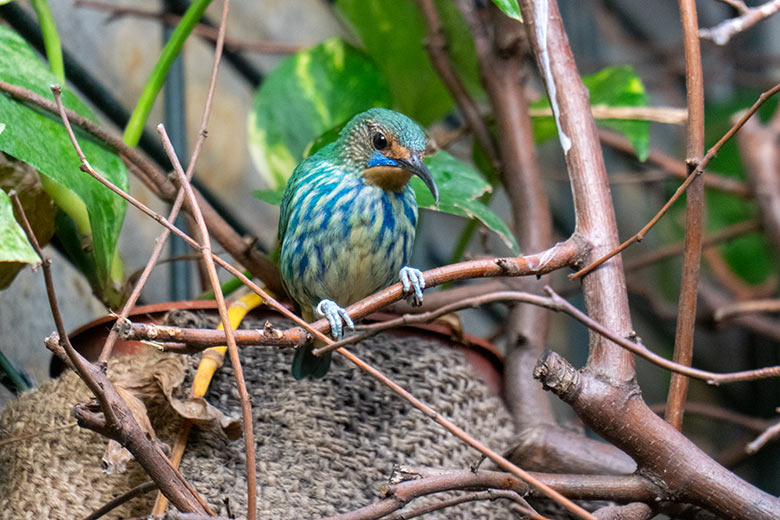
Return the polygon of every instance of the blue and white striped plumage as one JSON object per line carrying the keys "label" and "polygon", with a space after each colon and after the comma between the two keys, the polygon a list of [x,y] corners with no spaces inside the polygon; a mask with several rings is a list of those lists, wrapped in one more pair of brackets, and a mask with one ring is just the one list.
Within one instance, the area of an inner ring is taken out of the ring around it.
{"label": "blue and white striped plumage", "polygon": [[[279,230],[281,248],[280,265],[283,282],[307,321],[313,321],[316,312],[327,317],[334,337],[341,338],[342,320],[351,328],[351,319],[343,308],[399,280],[399,273],[406,292],[413,292],[416,302],[421,302],[425,279],[420,271],[407,266],[413,248],[417,218],[417,204],[415,194],[408,182],[412,174],[420,177],[437,197],[437,189],[430,173],[422,162],[427,140],[421,128],[406,116],[386,109],[372,109],[354,117],[341,132],[337,141],[326,146],[297,166],[288,182],[282,202]],[[319,378],[327,372],[330,356],[314,357],[310,346],[296,350],[292,373],[298,379],[311,375]]]}
{"label": "blue and white striped plumage", "polygon": [[360,170],[352,170],[328,161],[326,149],[323,155],[317,154],[299,165],[290,181],[295,183],[295,189],[286,191],[283,203],[283,219],[286,223],[280,233],[282,242],[280,264],[283,279],[290,294],[301,306],[305,318],[312,319],[314,306],[324,298],[332,299],[340,306],[344,307],[398,280],[399,270],[408,263],[413,248],[417,218],[417,204],[413,190],[408,184],[398,193],[365,183]]}

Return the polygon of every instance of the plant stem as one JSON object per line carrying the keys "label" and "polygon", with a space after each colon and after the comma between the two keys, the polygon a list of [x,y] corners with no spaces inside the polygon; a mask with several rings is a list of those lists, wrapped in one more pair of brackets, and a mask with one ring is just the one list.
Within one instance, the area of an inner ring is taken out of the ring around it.
{"label": "plant stem", "polygon": [[65,73],[61,45],[52,14],[48,4],[47,0],[31,0],[31,4],[36,13],[40,25],[47,57],[52,72],[57,78],[59,82],[64,85],[65,81]]}
{"label": "plant stem", "polygon": [[123,140],[128,146],[134,147],[138,144],[146,122],[159,92],[165,80],[171,66],[180,53],[184,43],[203,15],[212,0],[196,0],[186,12],[177,26],[163,50],[158,61],[149,78],[125,129]]}

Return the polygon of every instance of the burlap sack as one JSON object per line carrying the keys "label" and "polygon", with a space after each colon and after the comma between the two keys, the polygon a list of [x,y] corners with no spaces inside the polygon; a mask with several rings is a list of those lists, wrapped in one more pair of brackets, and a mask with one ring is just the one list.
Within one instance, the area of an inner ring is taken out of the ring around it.
{"label": "burlap sack", "polygon": [[[479,455],[342,358],[336,355],[329,374],[321,380],[295,381],[289,374],[292,352],[260,347],[241,349],[246,384],[252,396],[257,457],[258,519],[316,518],[346,512],[377,501],[394,465],[467,468],[479,460]],[[0,447],[0,517],[4,519],[68,519],[84,517],[112,498],[149,479],[134,460],[123,474],[105,475],[100,466],[107,440],[76,427]],[[512,434],[511,421],[500,400],[491,394],[466,365],[463,355],[434,341],[380,335],[353,348],[365,359],[494,449],[502,450],[508,446]],[[220,515],[225,513],[223,498],[228,497],[234,515],[245,516],[246,494],[243,440],[229,441],[215,433],[195,429],[181,468],[186,477]],[[23,395],[5,411],[0,421],[0,439],[47,429],[73,421],[70,414],[74,404],[88,400],[91,395],[72,372]],[[129,373],[140,379],[159,363],[186,363],[192,373],[197,359],[150,354],[111,361],[110,375]],[[239,418],[240,410],[231,367],[228,362],[216,375],[208,397],[224,413]],[[425,517],[434,519],[512,518],[505,502],[468,503]],[[145,399],[159,436],[171,444],[178,421],[161,399]],[[156,493],[148,493],[122,506],[106,518],[123,518],[148,514]]]}

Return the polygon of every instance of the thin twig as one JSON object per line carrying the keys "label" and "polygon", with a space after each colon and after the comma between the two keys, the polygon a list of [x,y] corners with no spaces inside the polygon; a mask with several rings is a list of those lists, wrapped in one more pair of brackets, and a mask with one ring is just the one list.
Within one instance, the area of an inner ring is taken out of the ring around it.
{"label": "thin twig", "polygon": [[623,338],[588,316],[561,297],[548,286],[545,289],[558,309],[570,315],[604,337],[635,354],[667,370],[690,377],[703,380],[712,385],[716,385],[774,377],[780,377],[780,365],[745,371],[726,373],[716,373],[689,367],[666,359],[651,351],[640,342]]}
{"label": "thin twig", "polygon": [[[646,121],[676,125],[684,125],[687,119],[687,109],[670,107],[646,107],[624,106],[591,105],[591,113],[595,119],[617,119]],[[530,117],[552,117],[553,113],[551,108],[531,108],[528,110]]]}
{"label": "thin twig", "polygon": [[[753,192],[747,184],[737,179],[724,176],[706,170],[702,175],[705,186],[732,194],[742,198],[752,198]],[[688,177],[689,169],[685,163],[657,149],[651,149],[646,159],[647,163],[656,165],[676,178],[684,179]],[[635,156],[635,152],[631,143],[626,137],[616,132],[602,128],[598,129],[600,140],[611,147],[631,156]]]}
{"label": "thin twig", "polygon": [[721,138],[716,144],[712,146],[688,177],[650,222],[638,232],[615,249],[584,268],[569,276],[570,279],[576,279],[589,273],[611,258],[618,254],[635,242],[641,241],[649,230],[653,227],[684,192],[697,176],[701,175],[706,166],[722,147],[768,99],[780,90],[780,84],[777,85],[761,94],[756,102],[743,115]]}
{"label": "thin twig", "polygon": [[[207,228],[193,191],[165,130],[164,126],[160,123],[158,130],[162,139],[163,146],[174,167],[175,171],[191,205],[193,215],[200,230],[203,242],[200,246],[213,290],[215,295],[233,369],[241,404],[244,435],[247,478],[247,520],[254,520],[257,514],[256,501],[256,467],[251,405],[249,396],[243,376],[243,372],[225,301],[211,251],[211,243]],[[226,16],[229,0],[225,0],[223,14],[223,22]]]}
{"label": "thin twig", "polygon": [[721,321],[736,315],[750,313],[780,313],[780,299],[766,299],[762,300],[757,300],[740,302],[717,308],[714,313],[713,317],[715,321]]}
{"label": "thin twig", "polygon": [[[663,260],[677,256],[684,251],[684,242],[679,242],[647,253],[627,260],[624,265],[627,272],[641,269]],[[760,224],[755,220],[749,220],[725,227],[710,235],[705,237],[702,244],[706,248],[737,238],[754,233],[760,230]]]}
{"label": "thin twig", "polygon": [[15,436],[0,440],[0,447],[17,442],[23,441],[36,438],[76,426],[78,426],[78,422],[74,422],[59,426],[46,430]]}
{"label": "thin twig", "polygon": [[[703,76],[700,45],[697,35],[698,21],[695,0],[680,0],[680,6],[685,50],[687,99],[689,119],[686,128],[686,160],[691,176],[696,177],[688,190],[686,201],[685,233],[682,274],[676,326],[673,360],[680,364],[690,366],[692,362],[699,277],[705,215],[705,197],[703,179],[694,173],[705,148],[705,114]],[[688,379],[680,374],[673,374],[670,381],[665,418],[678,431],[682,429],[685,401],[687,397]]]}
{"label": "thin twig", "polygon": [[760,450],[764,446],[768,443],[777,439],[780,434],[780,420],[769,427],[754,440],[747,445],[745,449],[747,454],[753,454]]}
{"label": "thin twig", "polygon": [[153,482],[149,481],[138,485],[121,495],[113,499],[102,506],[83,519],[86,520],[96,520],[130,500],[147,492],[157,489],[159,487]]}
{"label": "thin twig", "polygon": [[488,500],[493,501],[500,499],[510,500],[523,508],[525,514],[535,520],[549,520],[548,518],[541,515],[529,508],[525,499],[515,491],[510,490],[488,489],[490,490],[467,493],[451,498],[432,503],[407,512],[400,512],[388,518],[388,520],[409,520],[437,511],[465,503]]}
{"label": "thin twig", "polygon": [[710,29],[703,28],[698,30],[699,37],[706,39],[710,39],[718,45],[725,45],[735,35],[749,28],[780,10],[780,0],[771,0],[759,6],[753,7],[748,7],[742,2],[731,4],[740,10],[741,16],[727,20]]}

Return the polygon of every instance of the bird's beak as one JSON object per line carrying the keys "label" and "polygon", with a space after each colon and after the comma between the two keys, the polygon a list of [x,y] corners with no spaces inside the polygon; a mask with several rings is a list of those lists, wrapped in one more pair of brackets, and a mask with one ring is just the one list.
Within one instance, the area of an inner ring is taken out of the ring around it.
{"label": "bird's beak", "polygon": [[422,155],[418,153],[412,153],[408,159],[396,159],[396,160],[402,168],[419,177],[426,185],[434,197],[436,204],[438,204],[438,190],[434,180],[429,170],[424,164],[422,160]]}

